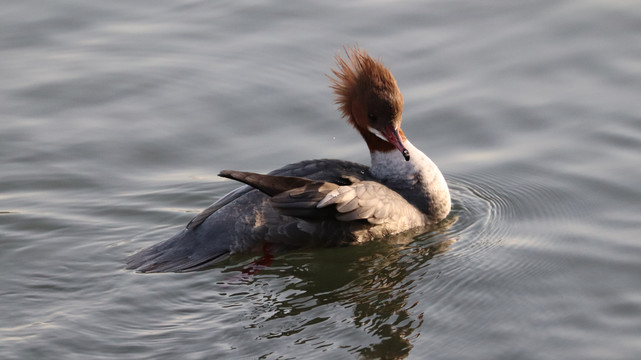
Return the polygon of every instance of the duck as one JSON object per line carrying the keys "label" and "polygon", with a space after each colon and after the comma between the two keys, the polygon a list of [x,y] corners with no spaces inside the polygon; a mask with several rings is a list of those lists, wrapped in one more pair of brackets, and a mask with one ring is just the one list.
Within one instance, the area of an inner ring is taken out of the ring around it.
{"label": "duck", "polygon": [[245,184],[232,191],[195,216],[187,225],[169,239],[138,251],[126,259],[126,269],[144,273],[165,272],[186,272],[208,269],[233,254],[257,252],[268,248],[273,251],[314,247],[328,247],[358,244],[419,228],[434,226],[446,218],[451,210],[450,192],[444,176],[433,161],[409,141],[401,128],[403,105],[403,97],[390,70],[364,50],[357,47],[344,47],[344,53],[336,55],[336,65],[328,76],[340,114],[361,135],[369,150],[371,159],[370,166],[344,160],[330,159],[306,160],[290,164],[265,174],[224,169],[219,175]]}

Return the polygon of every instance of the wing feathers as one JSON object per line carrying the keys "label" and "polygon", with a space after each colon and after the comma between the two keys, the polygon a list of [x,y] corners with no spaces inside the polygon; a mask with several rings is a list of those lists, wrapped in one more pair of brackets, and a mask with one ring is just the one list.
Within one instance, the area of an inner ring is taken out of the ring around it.
{"label": "wing feathers", "polygon": [[400,195],[383,184],[372,181],[358,181],[345,185],[340,185],[330,182],[316,181],[300,177],[265,175],[246,172],[223,170],[220,175],[243,182],[263,192],[271,197],[270,202],[273,208],[283,215],[296,217],[321,219],[334,218],[341,221],[352,221],[365,220],[372,224],[381,224],[399,220],[400,217],[407,216],[414,218],[423,216],[420,212]]}
{"label": "wing feathers", "polygon": [[315,182],[313,181],[302,177],[284,176],[266,175],[248,172],[244,172],[231,170],[224,170],[219,173],[219,176],[237,180],[249,185],[265,193],[270,196],[274,196],[287,190],[304,186]]}

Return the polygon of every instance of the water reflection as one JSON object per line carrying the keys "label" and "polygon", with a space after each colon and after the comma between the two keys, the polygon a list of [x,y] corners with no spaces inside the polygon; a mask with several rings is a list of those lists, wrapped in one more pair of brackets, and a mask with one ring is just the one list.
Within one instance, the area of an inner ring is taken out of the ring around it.
{"label": "water reflection", "polygon": [[[457,215],[452,215],[438,228],[427,233],[417,230],[359,246],[289,253],[280,257],[270,266],[250,277],[244,277],[245,285],[254,285],[266,281],[269,285],[260,285],[260,294],[248,295],[254,303],[254,310],[249,317],[248,329],[266,329],[259,338],[274,339],[298,335],[297,344],[318,341],[317,348],[338,345],[342,339],[326,335],[319,336],[323,329],[333,329],[347,326],[364,332],[368,339],[360,345],[346,346],[347,350],[366,358],[402,358],[408,355],[423,320],[423,314],[416,307],[418,301],[409,299],[416,285],[427,280],[423,277],[433,257],[446,251],[456,240],[448,231],[457,220]],[[274,286],[274,276],[285,280],[281,287]],[[225,271],[243,271],[246,267],[235,267]]]}

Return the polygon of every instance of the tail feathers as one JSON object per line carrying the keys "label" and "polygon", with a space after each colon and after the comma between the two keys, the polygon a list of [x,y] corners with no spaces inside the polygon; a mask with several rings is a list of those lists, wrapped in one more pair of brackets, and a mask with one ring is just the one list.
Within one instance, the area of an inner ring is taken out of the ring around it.
{"label": "tail feathers", "polygon": [[231,170],[224,170],[219,173],[219,176],[239,181],[251,186],[270,196],[274,196],[289,190],[315,183],[321,183],[306,178],[290,176],[282,176],[258,174],[256,173]]}
{"label": "tail feathers", "polygon": [[190,230],[184,229],[166,241],[159,243],[144,249],[130,256],[126,260],[126,269],[144,273],[177,272],[188,272],[201,270],[225,259],[229,254],[229,248],[212,247],[214,242],[201,242],[199,237]]}

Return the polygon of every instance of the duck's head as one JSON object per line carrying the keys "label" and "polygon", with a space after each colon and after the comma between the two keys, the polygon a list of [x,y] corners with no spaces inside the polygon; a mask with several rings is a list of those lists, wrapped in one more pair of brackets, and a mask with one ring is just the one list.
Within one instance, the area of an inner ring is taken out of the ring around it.
{"label": "duck's head", "polygon": [[361,133],[369,148],[370,152],[383,152],[400,151],[406,160],[409,160],[409,152],[402,143],[407,140],[400,127],[402,119],[403,101],[402,95],[391,72],[379,61],[372,58],[366,51],[355,48],[345,48],[345,58],[338,55],[336,59],[337,69],[331,69],[335,77],[330,77],[332,88],[336,95],[336,101],[343,116]]}

